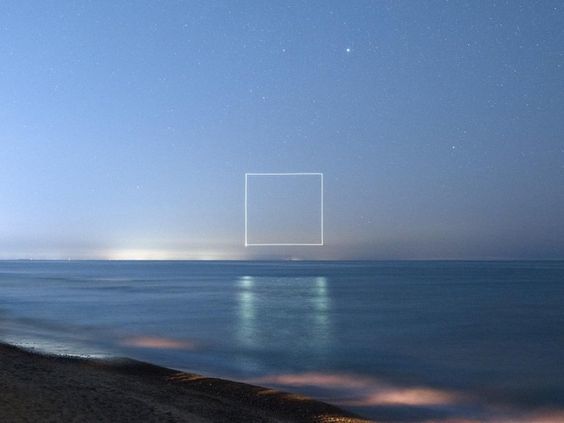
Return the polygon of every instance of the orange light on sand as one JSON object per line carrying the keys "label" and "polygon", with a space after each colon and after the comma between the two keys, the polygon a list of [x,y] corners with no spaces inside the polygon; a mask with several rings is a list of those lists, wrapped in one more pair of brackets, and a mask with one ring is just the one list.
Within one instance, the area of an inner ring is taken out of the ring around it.
{"label": "orange light on sand", "polygon": [[[339,401],[329,396],[323,396],[319,398],[341,406],[360,407],[396,406],[405,407],[450,407],[453,413],[457,405],[464,405],[460,409],[460,416],[453,415],[451,418],[441,419],[440,423],[560,423],[564,422],[564,410],[558,409],[550,409],[525,412],[524,410],[509,406],[489,403],[485,400],[465,395],[459,392],[418,386],[396,386],[384,381],[375,378],[350,374],[340,374],[312,372],[307,373],[270,375],[246,381],[255,384],[270,385],[279,389],[316,388],[323,390],[344,390],[349,392],[351,399]],[[485,413],[479,418],[464,416],[468,407],[476,406]],[[436,420],[422,420],[423,423],[437,422]]]}
{"label": "orange light on sand", "polygon": [[144,336],[132,337],[126,338],[120,342],[120,345],[130,347],[158,349],[196,350],[197,348],[194,342],[182,340],[178,340],[167,338]]}
{"label": "orange light on sand", "polygon": [[325,389],[345,390],[353,392],[355,398],[337,402],[341,405],[348,406],[369,406],[392,405],[423,406],[443,406],[463,402],[462,396],[458,393],[426,387],[398,387],[374,378],[360,377],[356,375],[338,374],[329,374],[314,372],[309,373],[278,375],[267,376],[249,381],[253,383],[259,383],[290,387],[314,387]]}
{"label": "orange light on sand", "polygon": [[367,406],[390,405],[429,406],[436,405],[441,406],[453,404],[459,402],[460,398],[458,395],[444,391],[428,388],[387,388],[379,392],[373,392],[362,398],[355,400],[344,401],[342,404],[353,406]]}

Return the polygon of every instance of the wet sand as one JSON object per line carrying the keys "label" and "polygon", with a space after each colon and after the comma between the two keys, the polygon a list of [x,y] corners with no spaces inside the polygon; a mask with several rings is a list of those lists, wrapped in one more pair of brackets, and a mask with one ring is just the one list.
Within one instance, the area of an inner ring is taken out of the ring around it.
{"label": "wet sand", "polygon": [[0,421],[13,422],[240,422],[344,422],[357,423],[369,421],[357,417],[334,406],[298,395],[285,393],[266,388],[220,379],[185,373],[128,359],[100,360],[41,355],[0,343]]}

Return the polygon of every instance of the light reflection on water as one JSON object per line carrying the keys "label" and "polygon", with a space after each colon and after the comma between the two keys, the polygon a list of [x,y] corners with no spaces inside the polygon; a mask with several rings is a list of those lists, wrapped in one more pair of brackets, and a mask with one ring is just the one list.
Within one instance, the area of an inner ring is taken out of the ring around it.
{"label": "light reflection on water", "polygon": [[237,294],[238,304],[237,342],[242,346],[248,348],[261,348],[271,340],[273,335],[278,332],[281,339],[288,337],[300,337],[313,349],[320,354],[327,352],[331,342],[330,311],[330,300],[328,294],[328,281],[326,277],[295,277],[289,278],[257,277],[246,275],[239,278],[237,282],[239,289]]}
{"label": "light reflection on water", "polygon": [[256,336],[257,338],[255,323],[255,295],[253,292],[254,279],[250,276],[244,276],[239,279],[240,292],[238,293],[239,307],[238,339],[240,344],[245,347],[252,347],[256,346]]}
{"label": "light reflection on water", "polygon": [[315,320],[313,325],[316,329],[315,332],[317,335],[317,345],[322,347],[326,351],[331,342],[330,335],[330,299],[327,286],[328,284],[327,278],[321,276],[315,278],[315,294],[313,300],[315,310],[314,317]]}

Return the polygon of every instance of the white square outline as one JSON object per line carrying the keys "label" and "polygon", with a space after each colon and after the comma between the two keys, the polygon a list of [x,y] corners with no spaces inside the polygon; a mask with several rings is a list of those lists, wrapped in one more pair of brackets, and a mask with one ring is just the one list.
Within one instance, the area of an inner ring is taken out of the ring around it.
{"label": "white square outline", "polygon": [[[245,236],[244,243],[245,247],[252,246],[324,246],[324,188],[323,173],[317,172],[305,172],[297,173],[245,173],[245,197],[244,201],[245,217]],[[321,208],[320,215],[321,213],[320,219],[321,241],[320,243],[248,243],[248,223],[247,219],[248,215],[247,209],[248,189],[248,176],[320,176]]]}

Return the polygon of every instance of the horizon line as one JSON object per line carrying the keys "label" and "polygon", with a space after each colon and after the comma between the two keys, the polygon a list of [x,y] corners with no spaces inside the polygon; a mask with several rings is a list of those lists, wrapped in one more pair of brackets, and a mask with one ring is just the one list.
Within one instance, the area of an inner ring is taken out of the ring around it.
{"label": "horizon line", "polygon": [[136,261],[140,262],[144,261],[151,262],[437,262],[441,261],[456,262],[504,262],[527,261],[564,261],[564,258],[462,258],[422,258],[368,259],[364,258],[354,259],[301,259],[291,258],[287,259],[275,258],[271,259],[267,258],[243,259],[144,259],[140,259],[132,258],[128,259],[96,258],[0,258],[0,262],[15,261],[44,261],[62,262],[73,261],[121,261],[125,262]]}

